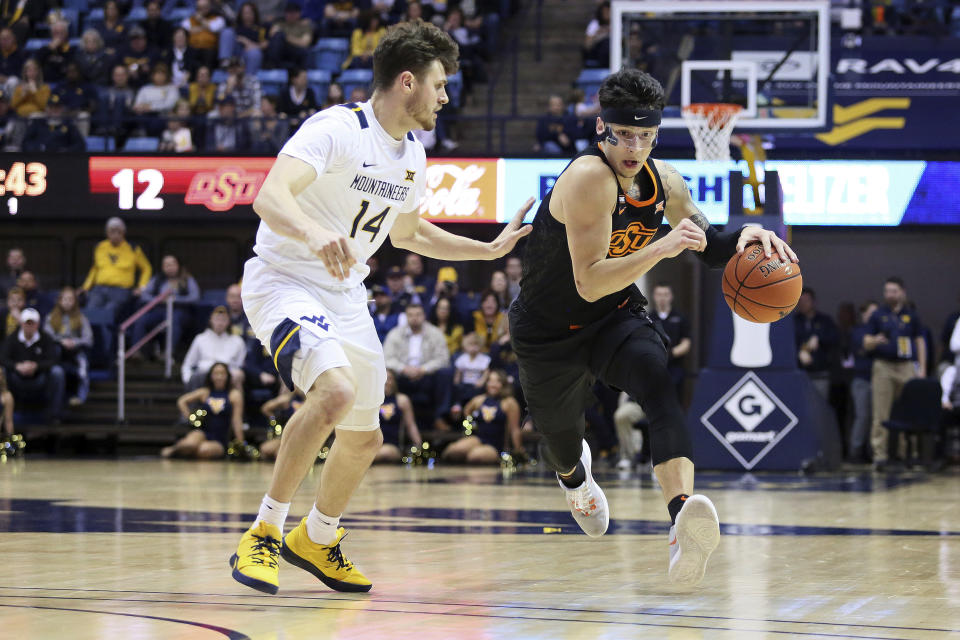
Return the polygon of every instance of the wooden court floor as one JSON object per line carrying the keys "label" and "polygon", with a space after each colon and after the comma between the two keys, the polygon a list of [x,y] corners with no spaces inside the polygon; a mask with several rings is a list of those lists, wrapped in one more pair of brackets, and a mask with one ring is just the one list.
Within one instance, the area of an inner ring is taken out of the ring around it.
{"label": "wooden court floor", "polygon": [[[666,510],[651,479],[600,471],[597,475],[610,500],[613,520],[607,536],[594,541],[577,532],[554,479],[535,473],[504,475],[497,469],[374,467],[342,520],[349,531],[343,550],[375,583],[371,594],[336,594],[296,567],[282,563],[278,596],[261,595],[232,581],[227,562],[243,529],[251,522],[270,475],[269,464],[203,463],[147,459],[65,461],[26,458],[0,464],[0,638],[115,639],[376,639],[459,640],[620,638],[707,639],[801,638],[924,639],[960,638],[960,483],[957,476],[910,474],[881,476],[863,472],[804,478],[793,475],[701,474],[697,486],[716,503],[724,535],[701,587],[684,593],[667,586]],[[294,503],[288,529],[310,508],[311,493],[304,486]]]}

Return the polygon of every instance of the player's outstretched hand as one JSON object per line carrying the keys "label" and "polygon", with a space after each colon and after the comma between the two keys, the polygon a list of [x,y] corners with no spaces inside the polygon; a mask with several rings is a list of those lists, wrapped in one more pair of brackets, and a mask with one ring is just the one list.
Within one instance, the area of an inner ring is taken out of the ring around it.
{"label": "player's outstretched hand", "polygon": [[776,250],[782,260],[786,262],[793,262],[798,263],[799,259],[793,250],[781,239],[773,232],[757,226],[748,226],[743,229],[737,245],[737,252],[742,254],[747,245],[759,241],[762,245],[767,258],[771,257],[771,251]]}
{"label": "player's outstretched hand", "polygon": [[318,229],[308,233],[307,243],[313,253],[319,257],[330,275],[342,281],[348,276],[351,266],[355,264],[356,260],[350,248],[348,239],[340,234],[324,229]]}
{"label": "player's outstretched hand", "polygon": [[703,251],[706,247],[706,237],[703,229],[698,226],[688,218],[685,218],[665,236],[660,241],[668,252],[667,257],[675,257],[685,250]]}
{"label": "player's outstretched hand", "polygon": [[512,219],[505,227],[495,240],[490,243],[490,244],[497,258],[505,255],[511,251],[519,240],[529,234],[532,230],[532,225],[523,225],[523,220],[535,201],[535,198],[530,197],[518,210]]}

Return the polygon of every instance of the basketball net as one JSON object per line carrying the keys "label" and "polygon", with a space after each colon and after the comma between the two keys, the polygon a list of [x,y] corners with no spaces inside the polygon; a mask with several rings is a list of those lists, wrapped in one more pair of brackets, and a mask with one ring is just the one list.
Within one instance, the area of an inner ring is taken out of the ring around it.
{"label": "basketball net", "polygon": [[736,122],[744,109],[739,105],[723,103],[693,103],[687,106],[683,107],[682,114],[695,144],[696,154],[696,159],[700,161],[731,161],[730,146],[731,135]]}

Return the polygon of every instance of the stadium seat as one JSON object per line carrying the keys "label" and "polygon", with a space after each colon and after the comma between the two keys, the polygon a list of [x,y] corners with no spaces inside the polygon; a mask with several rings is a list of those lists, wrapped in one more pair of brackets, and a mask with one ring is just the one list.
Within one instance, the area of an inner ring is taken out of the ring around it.
{"label": "stadium seat", "polygon": [[64,0],[63,5],[64,9],[70,9],[78,12],[82,12],[87,13],[89,5],[87,0]]}
{"label": "stadium seat", "polygon": [[288,79],[288,73],[286,69],[262,69],[256,74],[259,80],[264,94],[275,96],[287,85]]}
{"label": "stadium seat", "polygon": [[447,78],[448,84],[446,85],[446,89],[450,102],[450,106],[456,109],[461,106],[461,99],[463,87],[463,79],[462,72],[459,71]]}
{"label": "stadium seat", "polygon": [[587,97],[594,95],[598,90],[603,80],[609,73],[608,69],[587,68],[589,69],[582,69],[578,77],[575,82],[576,86],[582,90]]}
{"label": "stadium seat", "polygon": [[150,152],[157,151],[159,146],[159,139],[155,137],[132,137],[127,139],[122,150],[132,152]]}
{"label": "stadium seat", "polygon": [[332,72],[340,72],[343,62],[347,57],[349,49],[349,41],[344,38],[319,38],[311,50],[310,55],[310,66],[316,69]]}
{"label": "stadium seat", "polygon": [[26,41],[24,48],[25,52],[37,51],[43,48],[47,44],[48,40],[43,38],[31,38]]}
{"label": "stadium seat", "polygon": [[344,95],[348,98],[355,87],[362,87],[368,90],[373,78],[373,74],[372,70],[366,69],[348,69],[341,73],[338,80],[343,88]]}
{"label": "stadium seat", "polygon": [[169,22],[175,26],[179,26],[184,20],[189,18],[193,13],[193,9],[185,7],[181,7],[171,10],[165,18]]}
{"label": "stadium seat", "polygon": [[211,78],[211,82],[214,84],[219,86],[225,82],[227,78],[227,71],[223,69],[218,69],[213,72]]}
{"label": "stadium seat", "polygon": [[307,71],[308,82],[308,86],[313,92],[316,99],[319,104],[324,104],[331,80],[331,72],[321,69],[312,69]]}
{"label": "stadium seat", "polygon": [[86,141],[86,150],[90,152],[98,152],[115,151],[115,142],[113,138],[108,136],[87,136]]}

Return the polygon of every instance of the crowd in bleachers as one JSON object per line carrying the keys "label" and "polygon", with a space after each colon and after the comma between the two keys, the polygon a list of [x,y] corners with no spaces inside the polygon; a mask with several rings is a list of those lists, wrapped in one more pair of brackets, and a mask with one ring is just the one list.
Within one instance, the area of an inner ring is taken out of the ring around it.
{"label": "crowd in bleachers", "polygon": [[[234,438],[255,440],[282,427],[302,399],[281,385],[270,355],[253,334],[242,305],[242,282],[204,293],[176,255],[163,255],[157,274],[139,248],[126,241],[123,223],[113,218],[107,225],[107,237],[95,247],[90,272],[80,289],[42,290],[21,249],[10,249],[0,280],[0,291],[6,302],[0,312],[4,340],[0,348],[3,434],[13,433],[13,405],[41,408],[44,420],[54,423],[88,397],[91,367],[111,369],[119,322],[168,291],[174,296],[173,345],[185,393],[178,405],[184,419],[201,423],[208,436],[190,435],[164,450],[164,455],[222,456]],[[511,254],[481,282],[464,283],[459,269],[446,264],[425,264],[421,256],[407,252],[397,264],[385,266],[375,256],[368,261],[369,308],[390,371],[381,414],[386,443],[381,460],[397,460],[405,449],[426,439],[447,446],[442,457],[449,461],[498,462],[502,451],[524,456],[535,451],[532,426],[524,421],[524,402],[505,312],[519,291],[522,259]],[[886,466],[919,459],[929,466],[960,459],[960,309],[951,315],[937,336],[922,320],[899,278],[890,278],[882,285],[883,300],[841,304],[834,318],[817,309],[815,292],[806,288],[794,313],[798,366],[833,408],[847,461]],[[649,461],[645,416],[634,400],[597,384],[595,405],[587,411],[587,422],[598,451],[625,470]],[[936,387],[939,424],[927,437],[886,437],[895,401],[915,377],[914,386]],[[651,290],[651,309],[672,341],[669,370],[678,393],[685,398],[686,364],[692,338],[686,317],[673,308],[672,288],[661,282]],[[128,345],[137,344],[166,314],[161,304],[128,326]],[[139,347],[131,360],[161,359],[163,334]],[[277,442],[262,443],[262,456],[275,456]]]}
{"label": "crowd in bleachers", "polygon": [[[276,153],[291,131],[314,112],[327,106],[368,99],[372,77],[372,54],[387,25],[414,17],[433,21],[459,42],[461,49],[461,70],[449,79],[450,102],[444,116],[455,113],[474,84],[485,81],[485,60],[496,43],[502,2],[490,0],[439,1],[435,0],[252,1],[228,0],[149,0],[117,1],[67,0],[60,2],[5,3],[0,11],[0,147],[6,150],[53,151],[199,151]],[[456,146],[442,120],[436,133],[423,134],[425,146]]]}

